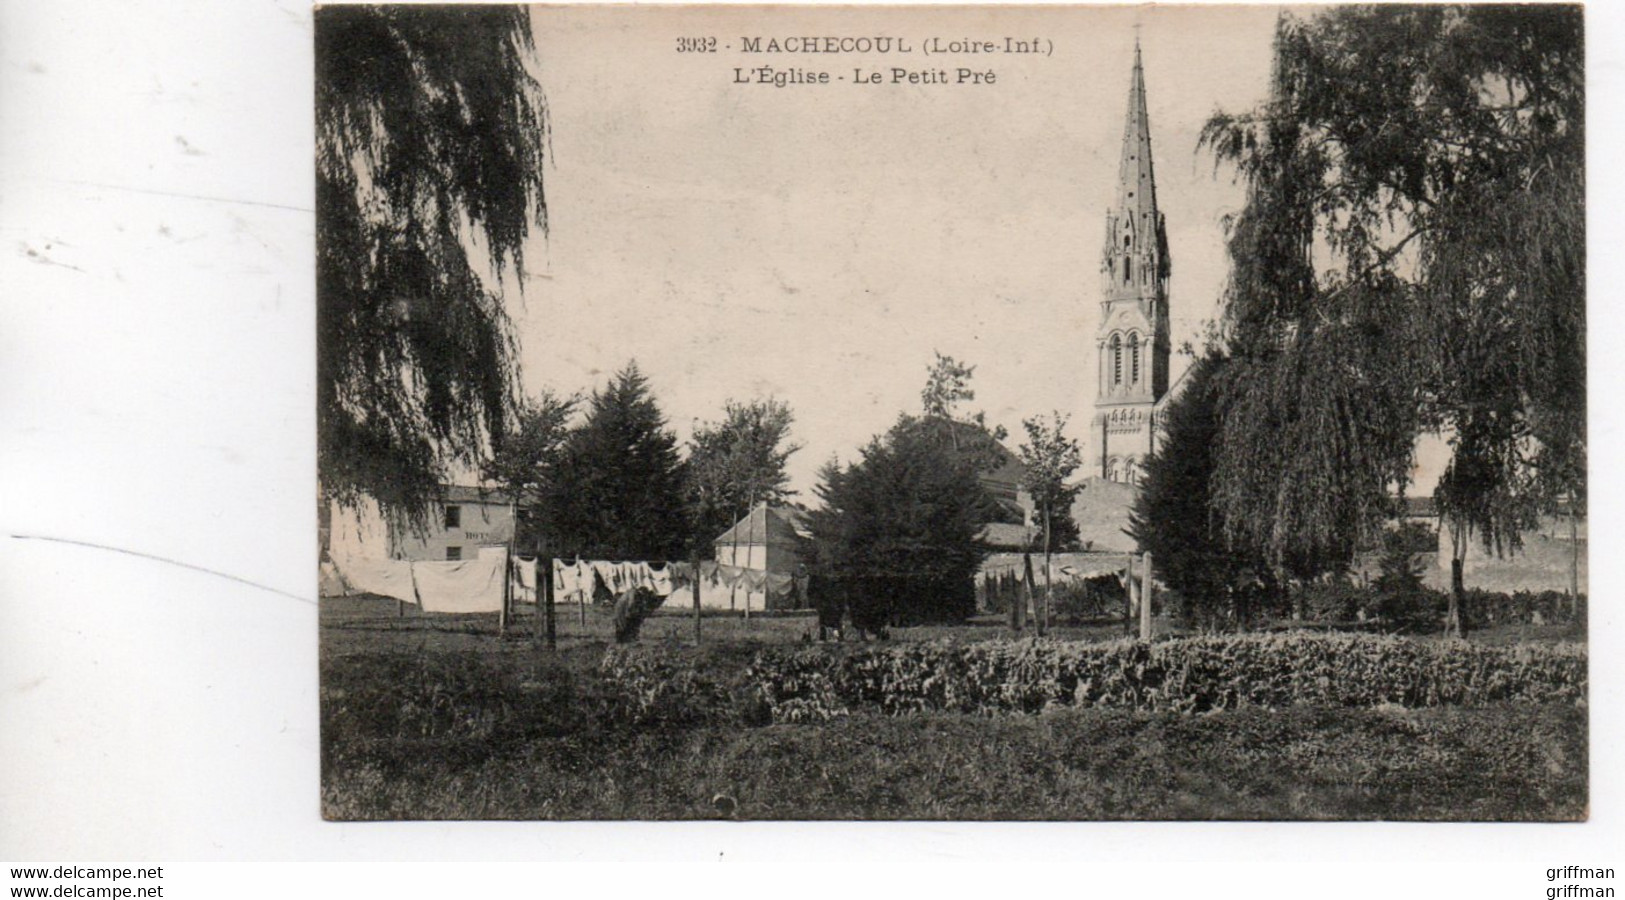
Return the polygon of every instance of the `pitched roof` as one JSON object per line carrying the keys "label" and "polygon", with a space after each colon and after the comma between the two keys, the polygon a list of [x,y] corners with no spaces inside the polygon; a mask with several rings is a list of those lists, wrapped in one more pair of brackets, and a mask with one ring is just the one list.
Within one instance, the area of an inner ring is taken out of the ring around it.
{"label": "pitched roof", "polygon": [[439,499],[444,503],[480,503],[498,505],[508,505],[511,501],[511,494],[505,489],[458,485],[440,485]]}
{"label": "pitched roof", "polygon": [[1003,460],[999,467],[991,471],[979,473],[978,477],[984,484],[1019,487],[1027,469],[1020,459],[1001,445],[998,446],[1004,455]]}
{"label": "pitched roof", "polygon": [[803,510],[787,506],[770,506],[764,502],[757,504],[750,512],[714,540],[714,544],[730,544],[736,541],[741,544],[763,544],[784,546],[795,545],[805,530]]}
{"label": "pitched roof", "polygon": [[979,539],[985,543],[997,548],[1006,548],[1023,549],[1030,546],[1037,529],[1023,525],[996,522],[987,524],[978,535]]}

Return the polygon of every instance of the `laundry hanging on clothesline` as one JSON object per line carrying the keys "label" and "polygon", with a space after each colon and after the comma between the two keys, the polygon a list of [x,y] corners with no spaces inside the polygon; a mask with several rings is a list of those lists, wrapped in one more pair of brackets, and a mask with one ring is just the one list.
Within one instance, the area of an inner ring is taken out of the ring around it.
{"label": "laundry hanging on clothesline", "polygon": [[539,595],[538,570],[539,560],[532,558],[516,558],[512,562],[513,585],[512,590],[512,598],[516,603],[537,604]]}
{"label": "laundry hanging on clothesline", "polygon": [[416,605],[419,601],[413,587],[412,562],[404,560],[379,560],[339,554],[334,556],[334,562],[341,577],[352,593],[373,594]]}
{"label": "laundry hanging on clothesline", "polygon": [[473,560],[413,562],[411,568],[415,585],[423,611],[427,613],[464,613],[499,612],[503,609],[505,555],[483,555]]}
{"label": "laundry hanging on clothesline", "polygon": [[461,613],[500,612],[502,608],[507,554],[504,548],[492,548],[495,552],[482,552],[476,559],[455,561],[377,560],[351,556],[334,556],[334,563],[339,575],[352,593],[372,594],[419,606],[427,613]]}
{"label": "laundry hanging on clothesline", "polygon": [[555,602],[591,602],[600,584],[610,596],[618,596],[629,589],[644,588],[662,597],[669,596],[679,585],[676,575],[678,564],[655,563],[638,561],[598,561],[553,559],[552,564]]}

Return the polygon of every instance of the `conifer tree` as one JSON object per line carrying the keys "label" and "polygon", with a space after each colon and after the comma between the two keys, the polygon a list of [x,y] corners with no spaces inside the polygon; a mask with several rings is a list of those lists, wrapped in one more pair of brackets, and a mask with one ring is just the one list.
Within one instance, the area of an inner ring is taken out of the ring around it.
{"label": "conifer tree", "polygon": [[875,438],[860,451],[861,461],[843,467],[833,461],[823,468],[815,492],[824,504],[807,515],[812,539],[807,550],[809,561],[822,573],[871,585],[870,593],[883,592],[894,605],[894,621],[961,620],[974,612],[973,578],[988,549],[979,539],[989,502],[972,459],[956,452],[916,418],[903,416],[887,434]]}
{"label": "conifer tree", "polygon": [[681,559],[690,537],[685,495],[685,470],[677,451],[677,443],[635,362],[631,362],[588,399],[585,421],[569,434],[559,455],[555,476],[543,486],[539,513],[541,527],[555,553],[610,560],[648,560]]}
{"label": "conifer tree", "polygon": [[1217,410],[1219,383],[1226,363],[1222,357],[1211,353],[1198,360],[1183,380],[1184,389],[1165,406],[1163,432],[1155,452],[1146,458],[1138,492],[1131,514],[1131,529],[1140,549],[1151,553],[1156,561],[1158,578],[1175,591],[1181,599],[1179,613],[1188,625],[1215,626],[1229,619],[1244,626],[1249,613],[1243,588],[1257,581],[1268,570],[1259,557],[1242,545],[1226,540],[1212,504],[1212,483],[1216,462],[1216,442],[1221,428]]}

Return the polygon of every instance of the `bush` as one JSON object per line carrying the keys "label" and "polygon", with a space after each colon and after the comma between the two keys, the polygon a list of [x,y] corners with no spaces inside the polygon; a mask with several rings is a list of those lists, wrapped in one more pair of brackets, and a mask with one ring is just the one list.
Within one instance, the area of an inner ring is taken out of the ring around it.
{"label": "bush", "polygon": [[1468,589],[1464,595],[1463,611],[1469,628],[1482,628],[1495,625],[1528,624],[1555,624],[1586,620],[1586,595],[1581,595],[1577,604],[1572,602],[1566,593],[1552,590],[1538,592],[1520,591],[1511,593],[1486,591],[1481,589]]}
{"label": "bush", "polygon": [[1343,580],[1327,582],[1317,582],[1302,587],[1303,605],[1312,619],[1319,621],[1346,622],[1363,619],[1372,614],[1374,605],[1372,591]]}
{"label": "bush", "polygon": [[895,714],[927,710],[976,713],[1037,712],[1060,705],[1193,712],[1249,706],[1275,707],[1302,704],[1348,707],[1476,705],[1505,701],[1585,704],[1587,651],[1580,645],[1489,647],[1458,642],[1423,642],[1377,635],[1328,635],[1298,633],[1201,637],[1151,644],[1129,641],[1101,644],[1031,641],[912,644],[840,655],[809,650],[761,653],[749,671],[776,721],[819,720],[864,707]]}
{"label": "bush", "polygon": [[619,701],[618,710],[634,725],[662,724],[673,725],[729,720],[735,716],[730,694],[726,687],[702,675],[691,662],[680,662],[665,653],[638,650],[630,647],[616,646],[606,649],[597,671],[609,684]]}

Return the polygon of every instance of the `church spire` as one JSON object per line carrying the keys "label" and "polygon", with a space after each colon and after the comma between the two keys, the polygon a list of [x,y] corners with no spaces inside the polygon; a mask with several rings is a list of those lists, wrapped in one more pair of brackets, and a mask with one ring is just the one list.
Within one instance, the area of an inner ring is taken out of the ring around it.
{"label": "church spire", "polygon": [[1167,299],[1170,270],[1165,223],[1157,204],[1145,83],[1139,43],[1136,39],[1114,206],[1107,211],[1101,266],[1103,293],[1097,343],[1099,364],[1094,425],[1099,442],[1102,478],[1133,482],[1145,457],[1155,449],[1157,404],[1167,394],[1170,347]]}
{"label": "church spire", "polygon": [[1107,300],[1155,301],[1160,299],[1168,276],[1168,263],[1163,219],[1157,204],[1145,84],[1139,42],[1136,38],[1134,61],[1129,88],[1115,202],[1107,217],[1106,242],[1103,249],[1102,270],[1106,276]]}
{"label": "church spire", "polygon": [[1157,212],[1153,171],[1149,120],[1146,108],[1146,96],[1140,46],[1136,38],[1134,61],[1128,98],[1124,134],[1120,162],[1116,206],[1119,211],[1132,213],[1135,221],[1155,221]]}

